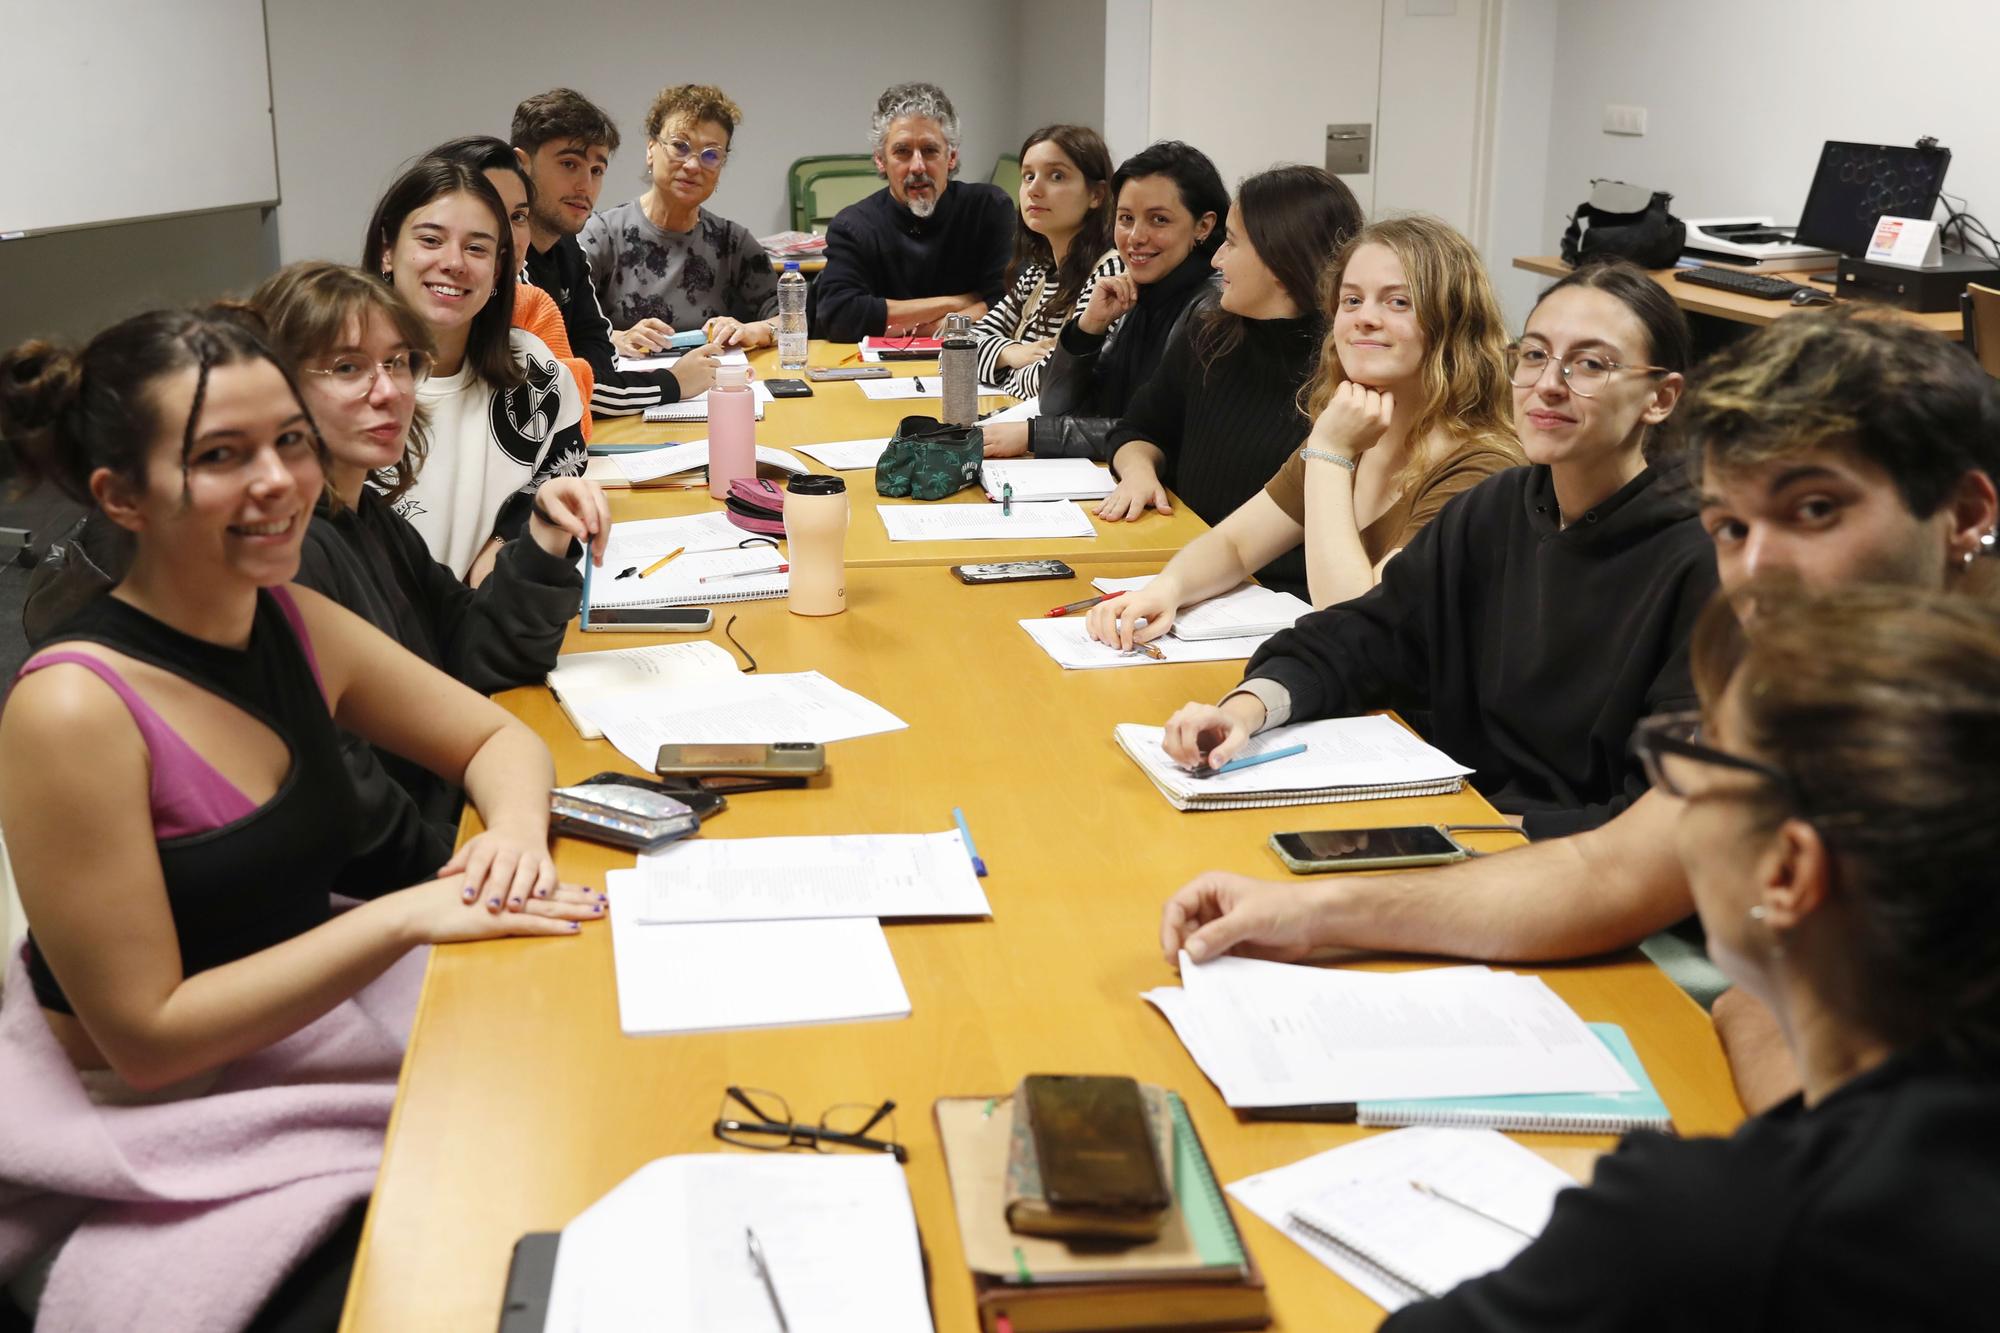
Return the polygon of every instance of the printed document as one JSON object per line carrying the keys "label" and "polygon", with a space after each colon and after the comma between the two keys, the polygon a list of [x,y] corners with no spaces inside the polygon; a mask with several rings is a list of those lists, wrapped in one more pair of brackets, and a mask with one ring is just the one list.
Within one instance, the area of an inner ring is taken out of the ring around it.
{"label": "printed document", "polygon": [[890,541],[1087,538],[1098,535],[1089,517],[1071,500],[1037,503],[1014,503],[1009,515],[999,503],[974,503],[884,504],[877,509]]}
{"label": "printed document", "polygon": [[684,840],[661,852],[639,856],[637,869],[609,871],[611,892],[634,888],[640,893],[639,919],[646,924],[844,917],[980,917],[992,914],[961,835],[955,829],[939,833]]}

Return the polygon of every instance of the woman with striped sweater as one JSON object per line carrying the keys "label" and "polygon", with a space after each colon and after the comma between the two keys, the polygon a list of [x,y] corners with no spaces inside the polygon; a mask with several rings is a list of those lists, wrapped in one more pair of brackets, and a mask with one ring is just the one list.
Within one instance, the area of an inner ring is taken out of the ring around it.
{"label": "woman with striped sweater", "polygon": [[1123,273],[1124,265],[1112,244],[1112,164],[1108,150],[1098,132],[1082,126],[1058,125],[1035,130],[1023,144],[1019,218],[1006,296],[975,325],[980,379],[1014,396],[1028,399],[1039,392],[1043,364],[1063,324],[1085,306],[1098,278]]}

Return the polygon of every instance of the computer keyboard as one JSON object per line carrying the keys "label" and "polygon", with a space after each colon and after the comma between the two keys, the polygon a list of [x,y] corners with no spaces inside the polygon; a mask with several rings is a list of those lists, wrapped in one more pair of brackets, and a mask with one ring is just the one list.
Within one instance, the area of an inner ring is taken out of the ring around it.
{"label": "computer keyboard", "polygon": [[1676,270],[1675,280],[1719,289],[1758,299],[1789,300],[1802,286],[1785,280],[1718,267],[1699,267]]}

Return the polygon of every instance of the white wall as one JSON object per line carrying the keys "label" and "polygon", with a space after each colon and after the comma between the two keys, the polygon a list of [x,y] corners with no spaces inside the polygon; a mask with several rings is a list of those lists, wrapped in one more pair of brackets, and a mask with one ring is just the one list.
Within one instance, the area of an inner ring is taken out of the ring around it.
{"label": "white wall", "polygon": [[1151,0],[1105,0],[1102,82],[1103,102],[1103,133],[1115,161],[1123,161],[1155,140],[1150,128]]}
{"label": "white wall", "polygon": [[[1012,5],[1013,83],[1014,118],[1012,135],[1001,151],[1013,153],[1030,132],[1047,124],[1078,124],[1104,131],[1105,115],[1106,0],[1019,0]],[[991,167],[990,158],[966,166]]]}
{"label": "white wall", "polygon": [[1499,0],[1389,0],[1383,5],[1376,143],[1374,216],[1413,212],[1432,214],[1475,237],[1484,220],[1487,139],[1483,127],[1492,103],[1487,67]]}
{"label": "white wall", "polygon": [[[1603,175],[1674,192],[1679,217],[1769,213],[1785,224],[1797,221],[1823,141],[1833,139],[1902,144],[1933,134],[1955,154],[1945,185],[2000,229],[2000,123],[1994,115],[1994,51],[2000,43],[2000,7],[1989,0],[1929,0],[1897,6],[1856,0],[1675,0],[1560,0],[1554,59],[1561,76],[1552,99],[1542,229],[1533,253],[1555,253],[1566,214],[1588,193],[1590,179]],[[1650,118],[1646,138],[1623,138],[1601,133],[1605,103],[1644,105]],[[1679,45],[1704,31],[1727,35],[1695,56]]]}
{"label": "white wall", "polygon": [[1549,162],[1551,114],[1555,91],[1559,0],[1496,0],[1500,18],[1498,65],[1492,127],[1492,166],[1486,227],[1477,240],[1513,332],[1520,331],[1535,297],[1548,280],[1511,267],[1514,256],[1554,253],[1557,247],[1545,231],[1544,209],[1550,188]]}

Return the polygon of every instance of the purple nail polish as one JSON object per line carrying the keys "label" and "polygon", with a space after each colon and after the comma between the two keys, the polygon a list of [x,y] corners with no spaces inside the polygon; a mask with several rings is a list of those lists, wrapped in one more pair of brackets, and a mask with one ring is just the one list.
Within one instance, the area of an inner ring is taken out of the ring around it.
{"label": "purple nail polish", "polygon": [[501,901],[497,896],[488,900],[489,907],[496,909],[500,908]]}

